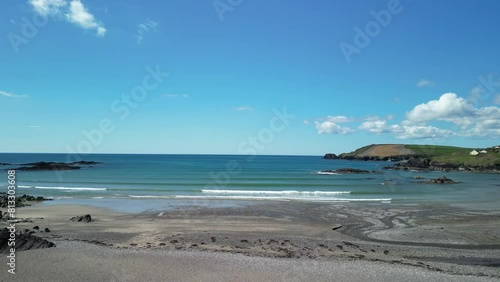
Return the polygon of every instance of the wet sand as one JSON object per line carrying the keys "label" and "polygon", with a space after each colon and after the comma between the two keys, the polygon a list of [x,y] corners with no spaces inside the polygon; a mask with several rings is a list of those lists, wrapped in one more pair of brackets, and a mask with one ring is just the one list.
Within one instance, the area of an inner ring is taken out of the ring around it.
{"label": "wet sand", "polygon": [[[172,277],[172,281],[223,281],[300,281],[310,280],[372,281],[375,276],[381,280],[432,281],[491,281],[500,278],[500,211],[477,211],[441,206],[399,206],[395,205],[283,202],[267,202],[238,208],[205,208],[187,207],[166,211],[158,210],[134,214],[120,213],[94,207],[71,205],[58,205],[26,207],[18,210],[18,217],[29,218],[34,222],[16,224],[19,229],[30,229],[37,225],[41,230],[48,227],[52,232],[35,234],[56,243],[57,248],[18,252],[18,279],[26,281],[39,276],[59,282],[67,279],[55,279],[65,273],[74,281],[99,279],[105,281],[137,281],[136,276],[123,280],[115,276],[142,275],[152,281],[166,281],[162,277]],[[90,223],[70,222],[71,217],[90,213],[95,221]],[[11,281],[6,268],[0,276],[3,281]],[[4,266],[7,258],[1,257],[0,262]],[[318,272],[314,274],[310,270],[316,268]],[[50,264],[58,266],[51,270]],[[113,270],[123,274],[112,274]]]}

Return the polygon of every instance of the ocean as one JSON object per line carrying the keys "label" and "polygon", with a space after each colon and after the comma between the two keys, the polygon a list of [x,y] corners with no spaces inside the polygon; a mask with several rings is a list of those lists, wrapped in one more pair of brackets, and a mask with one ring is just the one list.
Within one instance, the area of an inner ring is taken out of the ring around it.
{"label": "ocean", "polygon": [[[69,162],[80,160],[102,162],[92,166],[83,166],[81,170],[59,171],[17,171],[17,195],[27,194],[55,199],[44,204],[64,204],[68,203],[87,204],[135,212],[150,209],[158,209],[182,205],[229,206],[258,201],[299,201],[336,203],[397,204],[435,204],[458,205],[486,209],[500,208],[500,174],[490,174],[450,172],[419,172],[382,170],[392,162],[377,162],[326,160],[319,156],[252,156],[230,155],[149,155],[127,154],[94,154],[79,158],[62,154],[34,154],[0,153],[0,162],[14,164],[0,167],[6,169],[17,167],[21,164],[40,161]],[[340,168],[353,168],[381,172],[376,174],[341,174],[321,173],[325,170],[334,170]],[[418,181],[445,176],[461,183],[451,185],[417,184]],[[0,191],[7,191],[7,171],[0,183]]]}

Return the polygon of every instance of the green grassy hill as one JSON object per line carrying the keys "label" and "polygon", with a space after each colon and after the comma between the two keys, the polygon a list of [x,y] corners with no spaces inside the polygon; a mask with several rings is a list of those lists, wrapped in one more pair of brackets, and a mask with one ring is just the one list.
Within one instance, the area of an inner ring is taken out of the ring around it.
{"label": "green grassy hill", "polygon": [[[407,159],[411,157],[415,157],[428,159],[430,163],[436,166],[444,166],[448,165],[459,167],[494,168],[500,167],[500,150],[494,147],[486,148],[469,148],[448,146],[430,145],[415,145],[393,144],[374,144],[362,147],[352,152],[339,155],[340,159],[380,160],[389,158],[394,159]],[[474,150],[479,152],[485,150],[487,153],[481,153],[475,156],[469,154]]]}
{"label": "green grassy hill", "polygon": [[468,148],[448,146],[426,145],[405,145],[405,149],[406,148],[415,152],[415,154],[419,155],[430,156],[445,155],[458,153],[469,154],[475,148]]}
{"label": "green grassy hill", "polygon": [[[424,156],[428,158],[433,162],[450,164],[459,166],[472,167],[487,167],[500,166],[500,151],[494,147],[488,148],[469,148],[446,146],[422,145],[405,145],[406,148],[412,150],[418,155]],[[474,150],[479,151],[487,150],[487,153],[481,153],[475,156],[469,154]]]}

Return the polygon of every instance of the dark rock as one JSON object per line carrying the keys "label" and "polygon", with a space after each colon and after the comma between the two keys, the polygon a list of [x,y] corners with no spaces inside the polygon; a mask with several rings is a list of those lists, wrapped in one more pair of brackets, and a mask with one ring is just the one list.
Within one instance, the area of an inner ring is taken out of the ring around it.
{"label": "dark rock", "polygon": [[[16,197],[15,206],[18,207],[28,206],[30,205],[26,202],[38,202],[42,201],[51,200],[46,198],[41,197],[37,197],[26,195],[21,195],[23,196],[18,196]],[[2,194],[4,195],[0,195],[0,207],[2,208],[6,208],[9,206],[8,203],[8,195]]]}
{"label": "dark rock", "polygon": [[74,162],[69,164],[76,165],[93,165],[100,164],[103,162],[87,161],[77,161],[79,162]]}
{"label": "dark rock", "polygon": [[0,163],[0,166],[6,166],[11,165],[13,164],[7,163]]}
{"label": "dark rock", "polygon": [[344,174],[368,174],[372,173],[376,174],[380,174],[382,172],[364,170],[351,168],[340,168],[342,169],[332,170],[325,170],[320,172],[323,173],[327,173]]}
{"label": "dark rock", "polygon": [[[41,238],[34,236],[29,233],[16,233],[15,246],[16,252],[21,251],[36,249],[41,249],[55,247],[55,244],[51,242]],[[11,246],[8,245],[11,232],[5,227],[0,233],[0,253],[10,253]]]}
{"label": "dark rock", "polygon": [[335,160],[340,158],[335,154],[327,154],[322,158],[325,159],[333,159]]}
{"label": "dark rock", "polygon": [[367,170],[356,169],[350,168],[341,168],[343,169],[339,169],[335,170],[336,173],[347,174],[368,174],[371,172]]}
{"label": "dark rock", "polygon": [[439,177],[441,178],[432,179],[429,181],[423,182],[419,182],[419,184],[455,184],[460,182],[456,182],[446,177]]}
{"label": "dark rock", "polygon": [[22,164],[25,165],[21,167],[15,168],[15,170],[24,171],[41,171],[60,170],[76,170],[81,168],[72,164],[63,163],[51,162],[36,162],[34,163]]}
{"label": "dark rock", "polygon": [[88,214],[87,214],[83,216],[77,216],[70,219],[70,221],[77,222],[91,222],[93,221],[91,216]]}
{"label": "dark rock", "polygon": [[81,169],[81,167],[77,165],[93,165],[98,164],[101,162],[87,161],[80,161],[76,162],[69,163],[59,162],[35,162],[31,163],[21,164],[23,166],[16,168],[15,169],[15,170],[26,171],[40,171],[63,170],[76,170]]}
{"label": "dark rock", "polygon": [[407,162],[406,164],[410,167],[423,168],[427,168],[429,165],[430,164],[430,160],[426,158],[419,158],[411,157]]}
{"label": "dark rock", "polygon": [[46,228],[45,227],[44,232],[49,233],[52,231],[48,228]]}
{"label": "dark rock", "polygon": [[392,166],[386,167],[383,169],[403,170],[427,171],[432,170],[431,167],[431,163],[430,159],[413,156],[408,159],[409,160],[404,160]]}
{"label": "dark rock", "polygon": [[40,230],[39,226],[35,226],[31,229],[36,230]]}
{"label": "dark rock", "polygon": [[333,231],[334,229],[334,231],[339,229],[343,227],[342,225],[335,225],[332,229]]}

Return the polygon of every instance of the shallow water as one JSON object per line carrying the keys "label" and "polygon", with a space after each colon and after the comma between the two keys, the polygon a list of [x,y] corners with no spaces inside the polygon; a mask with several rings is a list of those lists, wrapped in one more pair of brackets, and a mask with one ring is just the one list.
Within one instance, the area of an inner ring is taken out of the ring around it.
{"label": "shallow water", "polygon": [[[215,205],[222,202],[255,201],[271,200],[278,201],[298,200],[305,201],[337,202],[341,203],[352,202],[412,204],[425,203],[447,204],[489,209],[500,207],[500,174],[491,174],[448,172],[408,172],[381,170],[385,166],[393,165],[389,162],[376,162],[325,160],[318,156],[259,156],[254,158],[249,156],[213,155],[113,155],[98,154],[87,156],[81,159],[103,162],[94,166],[84,166],[82,170],[66,171],[55,171],[17,172],[17,194],[27,194],[54,198],[54,203],[80,202],[93,203],[99,206],[133,206],[137,209],[160,206],[164,203],[173,203],[172,199],[197,205]],[[0,162],[15,164],[11,166],[3,166],[4,169],[16,167],[20,164],[39,161],[52,161],[69,162],[82,160],[76,156],[61,154],[0,154]],[[428,179],[445,176],[461,183],[452,185],[417,184],[416,176]],[[380,174],[325,174],[320,171],[338,169],[341,168],[353,168],[384,172]],[[5,172],[5,181],[1,181],[0,189],[6,192],[7,174]]]}

